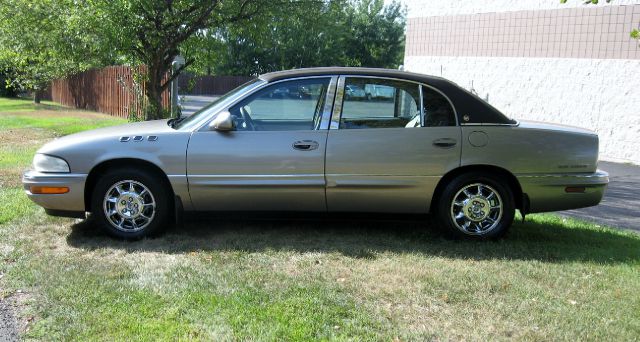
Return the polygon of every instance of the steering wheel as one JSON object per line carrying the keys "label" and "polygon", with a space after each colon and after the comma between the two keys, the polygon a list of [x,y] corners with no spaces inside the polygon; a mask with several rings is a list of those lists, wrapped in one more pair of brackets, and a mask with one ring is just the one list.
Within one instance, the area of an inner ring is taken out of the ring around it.
{"label": "steering wheel", "polygon": [[255,130],[255,126],[249,114],[250,109],[249,108],[245,106],[241,106],[240,109],[240,113],[246,126],[247,131],[248,130]]}

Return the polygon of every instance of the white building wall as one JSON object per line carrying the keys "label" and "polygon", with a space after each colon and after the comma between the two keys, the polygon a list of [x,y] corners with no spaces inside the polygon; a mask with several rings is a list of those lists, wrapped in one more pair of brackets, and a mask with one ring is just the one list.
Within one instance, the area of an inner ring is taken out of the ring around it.
{"label": "white building wall", "polygon": [[[499,12],[533,10],[562,9],[580,7],[585,7],[585,0],[569,0],[564,5],[558,0],[452,0],[404,0],[403,2],[408,8],[407,18],[456,15]],[[592,7],[601,7],[638,4],[639,0],[614,0],[608,3],[604,0],[600,0],[597,5],[588,5]]]}
{"label": "white building wall", "polygon": [[[445,77],[476,93],[507,115],[514,118],[550,122],[578,126],[596,131],[600,137],[600,156],[602,160],[607,160],[640,164],[640,59],[629,53],[634,59],[610,58],[551,58],[533,57],[469,56],[469,52],[456,54],[455,46],[443,53],[439,49],[437,55],[429,55],[430,47],[418,46],[421,40],[430,40],[429,36],[416,38],[419,33],[412,33],[413,38],[408,39],[404,70]],[[478,0],[456,1],[426,1],[408,0],[409,18],[415,18],[413,31],[421,29],[421,18],[436,16],[454,16],[480,13],[531,10],[562,9],[568,7],[584,6],[582,1],[571,1],[563,6],[559,0],[508,0],[486,1]],[[640,1],[621,1],[614,4],[638,4]],[[598,6],[612,6],[606,3]]]}
{"label": "white building wall", "polygon": [[431,75],[442,76],[455,82],[468,90],[474,89],[478,95],[509,116],[514,118],[558,123],[582,127],[594,130],[599,134],[601,159],[628,162],[640,163],[640,60],[531,58],[410,56],[405,59],[405,69]]}

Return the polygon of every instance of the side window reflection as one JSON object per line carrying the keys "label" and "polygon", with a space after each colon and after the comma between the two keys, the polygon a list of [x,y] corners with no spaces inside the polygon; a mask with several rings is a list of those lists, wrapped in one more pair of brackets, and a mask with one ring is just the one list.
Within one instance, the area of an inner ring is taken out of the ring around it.
{"label": "side window reflection", "polygon": [[389,128],[408,128],[421,127],[419,86],[413,83],[382,79],[347,77],[345,85],[342,112],[340,123],[340,129]]}
{"label": "side window reflection", "polygon": [[263,89],[231,108],[230,112],[235,122],[236,131],[275,131],[298,130],[313,130],[318,128],[325,100],[327,88],[330,80],[329,78],[313,78],[276,83]]}

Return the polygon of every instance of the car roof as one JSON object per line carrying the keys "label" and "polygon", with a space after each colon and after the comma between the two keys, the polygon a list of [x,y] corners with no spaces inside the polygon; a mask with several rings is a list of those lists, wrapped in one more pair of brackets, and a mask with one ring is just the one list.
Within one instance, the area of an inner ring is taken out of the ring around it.
{"label": "car roof", "polygon": [[312,76],[335,75],[361,75],[385,77],[412,80],[426,83],[448,81],[443,78],[393,69],[372,68],[350,67],[318,67],[316,68],[309,68],[295,69],[266,73],[259,76],[260,79],[270,82],[291,78]]}
{"label": "car roof", "polygon": [[302,77],[342,75],[350,76],[349,75],[393,78],[413,81],[425,84],[442,92],[449,98],[457,112],[458,122],[470,124],[486,123],[493,124],[515,124],[514,120],[508,118],[503,114],[492,106],[477,96],[460,87],[453,82],[441,77],[427,75],[392,69],[349,67],[319,67],[317,68],[307,68],[287,70],[267,73],[260,75],[259,78],[267,82],[271,82]]}

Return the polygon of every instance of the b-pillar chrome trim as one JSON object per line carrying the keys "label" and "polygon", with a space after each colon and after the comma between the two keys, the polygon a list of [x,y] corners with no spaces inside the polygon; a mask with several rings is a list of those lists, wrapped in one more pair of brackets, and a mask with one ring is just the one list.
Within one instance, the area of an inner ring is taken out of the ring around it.
{"label": "b-pillar chrome trim", "polygon": [[330,124],[336,91],[336,85],[338,81],[338,76],[332,76],[328,87],[321,119],[320,126],[320,130],[327,130]]}
{"label": "b-pillar chrome trim", "polygon": [[339,129],[340,120],[340,116],[342,111],[346,76],[339,76],[338,80],[335,98],[334,102],[333,111],[331,118],[330,129],[335,130]]}

